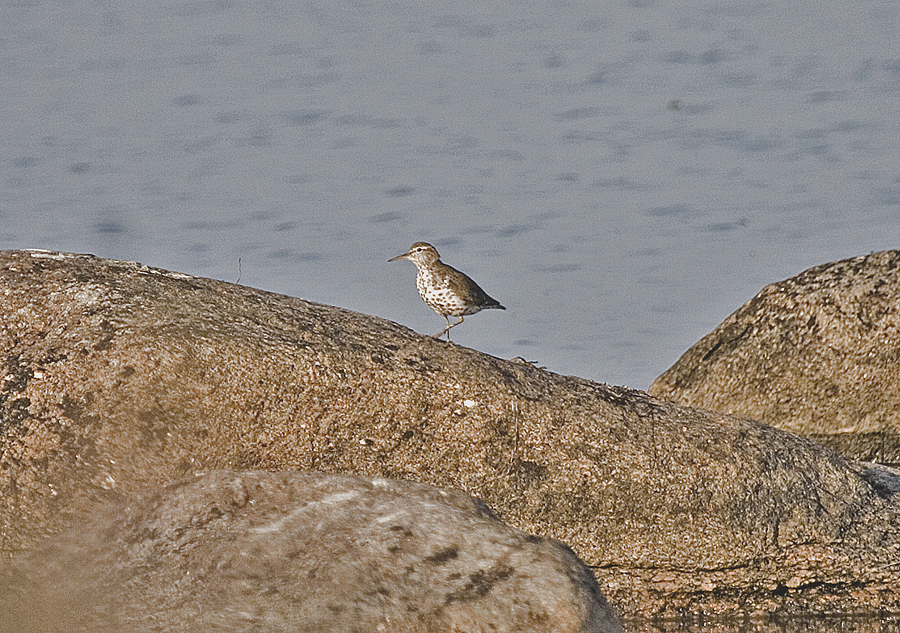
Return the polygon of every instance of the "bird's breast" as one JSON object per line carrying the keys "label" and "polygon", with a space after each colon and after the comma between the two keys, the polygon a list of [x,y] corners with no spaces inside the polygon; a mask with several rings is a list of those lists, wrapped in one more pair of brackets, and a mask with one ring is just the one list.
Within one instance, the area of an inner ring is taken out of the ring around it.
{"label": "bird's breast", "polygon": [[420,271],[417,277],[417,288],[421,297],[430,308],[439,314],[443,315],[460,316],[471,313],[470,308],[465,301],[453,288],[449,281],[442,276],[434,274],[429,270]]}

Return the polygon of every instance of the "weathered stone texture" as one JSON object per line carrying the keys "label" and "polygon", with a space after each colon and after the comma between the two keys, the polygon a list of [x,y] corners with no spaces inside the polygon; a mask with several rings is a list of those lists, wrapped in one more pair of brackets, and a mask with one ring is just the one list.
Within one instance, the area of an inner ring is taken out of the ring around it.
{"label": "weathered stone texture", "polygon": [[98,515],[53,538],[18,564],[9,582],[0,582],[0,632],[137,633],[152,631],[244,631],[333,633],[392,631],[408,633],[481,633],[621,633],[621,627],[588,568],[563,544],[531,536],[503,525],[484,504],[466,494],[403,481],[308,473],[214,471],[167,487],[151,495],[112,504]]}
{"label": "weathered stone texture", "polygon": [[607,599],[622,615],[900,610],[900,510],[892,473],[865,469],[810,441],[751,420],[684,407],[631,390],[559,375],[424,337],[382,319],[225,283],[85,256],[21,252],[0,253],[0,361],[7,365],[0,391],[0,549],[12,554],[59,530],[113,493],[128,496],[201,470],[218,469],[311,470],[404,479],[464,490],[484,500],[511,527],[566,542],[591,566]]}
{"label": "weathered stone texture", "polygon": [[650,387],[650,393],[689,406],[742,415],[831,444],[844,454],[861,460],[900,464],[900,251],[886,251],[814,267],[790,279],[766,287],[688,351]]}

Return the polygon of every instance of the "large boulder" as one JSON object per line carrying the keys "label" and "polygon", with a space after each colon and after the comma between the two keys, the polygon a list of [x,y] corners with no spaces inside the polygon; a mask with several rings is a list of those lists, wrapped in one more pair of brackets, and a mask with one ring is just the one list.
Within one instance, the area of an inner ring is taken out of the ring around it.
{"label": "large boulder", "polygon": [[33,631],[141,633],[147,631],[241,631],[343,633],[351,631],[460,632],[621,633],[619,621],[604,600],[590,570],[562,543],[534,537],[501,524],[484,504],[466,494],[403,481],[307,473],[217,471],[169,486],[157,493],[112,504],[95,517],[50,540],[6,573],[7,583],[0,583],[0,631],[22,633]]}
{"label": "large boulder", "polygon": [[212,468],[325,471],[412,480],[465,491],[484,500],[506,523],[525,532],[562,540],[593,568],[604,594],[619,614],[657,616],[759,612],[807,613],[841,611],[900,610],[900,479],[889,472],[856,464],[811,441],[751,420],[677,405],[639,392],[559,375],[422,336],[382,319],[217,281],[86,256],[38,252],[0,252],[0,357],[7,367],[0,388],[0,548],[15,556],[114,494],[127,496]]}
{"label": "large boulder", "polygon": [[818,266],[787,280],[768,286],[690,349],[652,384],[650,393],[682,404],[746,416],[826,443],[855,459],[900,465],[900,251],[892,250]]}

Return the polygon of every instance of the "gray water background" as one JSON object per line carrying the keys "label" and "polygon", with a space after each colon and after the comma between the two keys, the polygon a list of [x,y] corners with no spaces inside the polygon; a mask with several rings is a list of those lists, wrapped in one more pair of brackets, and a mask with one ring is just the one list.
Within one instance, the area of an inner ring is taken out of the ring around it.
{"label": "gray water background", "polygon": [[[39,248],[91,253],[240,283],[393,319],[424,333],[435,333],[444,322],[420,303],[409,262],[386,263],[416,240],[430,241],[509,309],[478,314],[453,332],[456,342],[502,357],[523,356],[555,371],[643,389],[703,335],[764,286],[821,263],[900,246],[900,5],[894,0],[515,2],[268,1],[220,0],[65,1],[22,0],[0,2],[0,249]],[[849,625],[855,631],[889,630],[876,620]],[[673,630],[739,630],[735,628],[673,626]],[[798,623],[782,630],[820,630]]]}
{"label": "gray water background", "polygon": [[0,249],[37,248],[91,253],[240,283],[384,317],[431,335],[444,325],[416,295],[412,263],[386,261],[419,239],[435,243],[446,262],[463,270],[509,309],[474,315],[452,333],[456,342],[504,358],[522,356],[554,371],[644,389],[689,347],[764,286],[825,262],[900,246],[900,7],[895,0],[635,0],[620,2],[459,2],[240,0],[47,1],[23,0],[0,3]]}

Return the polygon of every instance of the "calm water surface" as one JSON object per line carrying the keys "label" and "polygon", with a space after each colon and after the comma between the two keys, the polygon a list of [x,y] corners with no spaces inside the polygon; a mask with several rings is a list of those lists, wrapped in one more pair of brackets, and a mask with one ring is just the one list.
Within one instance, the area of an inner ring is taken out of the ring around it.
{"label": "calm water surface", "polygon": [[434,242],[447,262],[470,274],[509,309],[478,314],[454,331],[454,341],[504,358],[522,356],[555,371],[643,389],[705,333],[766,285],[820,263],[900,246],[900,4],[893,0],[687,1],[430,3],[207,0],[90,3],[25,1],[0,3],[0,248],[41,248],[90,253],[232,281],[385,317],[431,334],[444,323],[418,300],[411,263],[386,263],[418,239]]}
{"label": "calm water surface", "polygon": [[251,285],[389,318],[424,333],[436,333],[444,323],[418,300],[411,264],[386,262],[418,239],[435,242],[447,262],[467,272],[509,310],[479,314],[453,333],[457,342],[502,357],[523,356],[555,371],[644,389],[687,348],[765,285],[820,263],[900,246],[900,5],[892,0],[695,1],[565,2],[436,3],[206,0],[51,4],[26,0],[0,6],[0,249],[33,247],[88,252]]}

